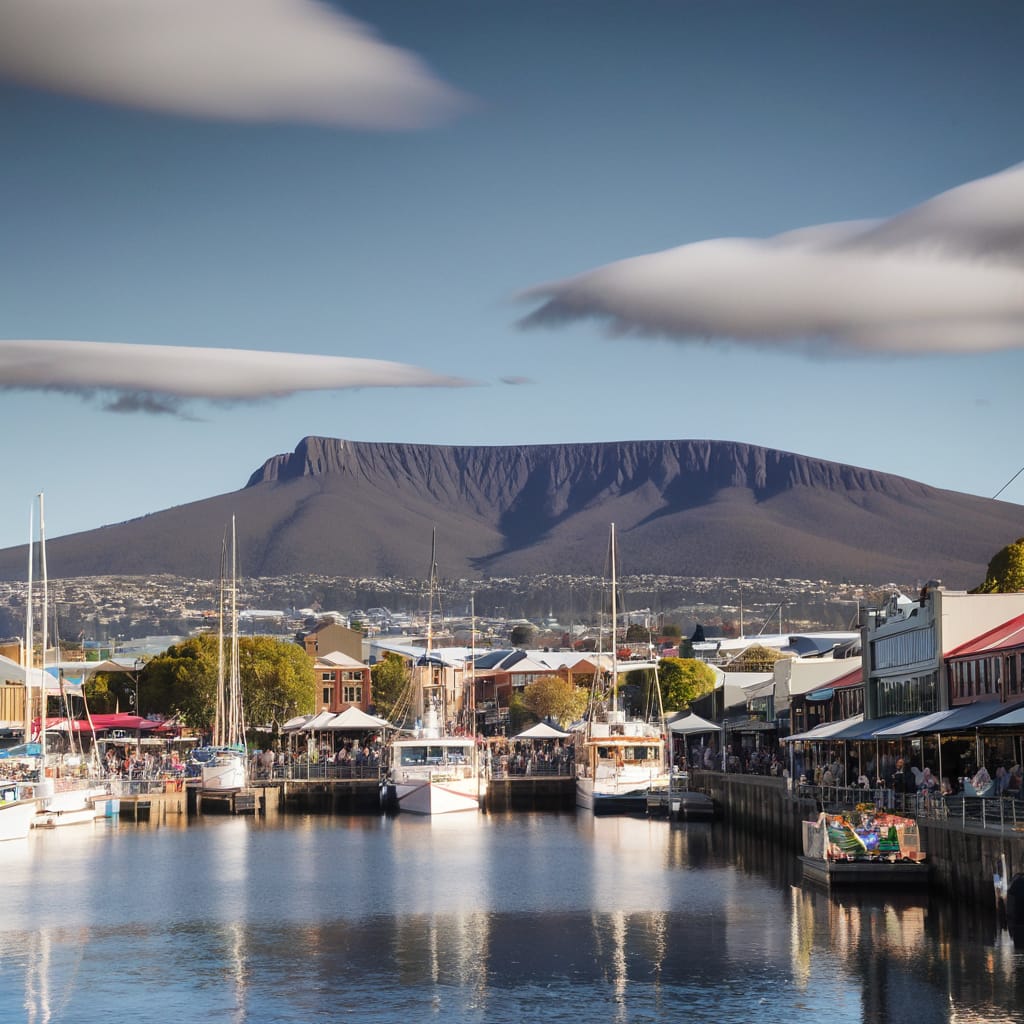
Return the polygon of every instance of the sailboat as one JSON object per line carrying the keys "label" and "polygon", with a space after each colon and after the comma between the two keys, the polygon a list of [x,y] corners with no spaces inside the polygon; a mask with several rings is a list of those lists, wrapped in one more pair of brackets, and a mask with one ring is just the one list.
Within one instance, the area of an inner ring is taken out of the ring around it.
{"label": "sailboat", "polygon": [[433,611],[437,582],[434,537],[432,544],[426,652],[413,670],[411,705],[417,719],[413,737],[394,740],[391,746],[391,758],[386,790],[386,804],[401,811],[423,815],[432,815],[479,809],[485,796],[487,783],[474,736],[447,735],[443,725],[448,720],[444,669],[433,656]]}
{"label": "sailboat", "polygon": [[[29,781],[17,781],[5,779],[0,787],[0,841],[27,838],[37,810],[34,784]],[[25,642],[26,646],[24,748],[26,756],[30,756],[30,748],[32,717],[32,691],[34,670],[32,665],[33,637],[33,567],[34,509],[30,509]]]}
{"label": "sailboat", "polygon": [[240,679],[237,604],[236,518],[232,517],[231,530],[231,582],[229,592],[230,641],[229,652],[226,659],[224,628],[225,609],[223,575],[220,599],[218,662],[218,686],[211,746],[195,753],[197,760],[201,760],[202,786],[203,790],[230,791],[246,787],[248,758],[245,743],[245,731]]}
{"label": "sailboat", "polygon": [[[616,637],[617,610],[616,551],[615,527],[612,523],[610,541],[612,650],[611,659],[610,706],[598,692],[596,678],[584,729],[579,733],[577,754],[576,805],[597,814],[646,814],[648,797],[652,789],[667,787],[668,777],[663,723],[654,724],[646,720],[628,720],[618,705],[618,681],[620,670]],[[626,671],[637,667],[631,664]]]}

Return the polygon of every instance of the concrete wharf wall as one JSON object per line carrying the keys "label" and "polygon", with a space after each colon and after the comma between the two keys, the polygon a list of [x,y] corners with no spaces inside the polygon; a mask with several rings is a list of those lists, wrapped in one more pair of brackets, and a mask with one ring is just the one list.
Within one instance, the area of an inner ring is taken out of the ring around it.
{"label": "concrete wharf wall", "polygon": [[[993,874],[1001,872],[1002,857],[1006,859],[1007,878],[1024,873],[1024,833],[1011,827],[983,826],[954,819],[942,820],[920,819],[919,824],[922,846],[931,869],[930,885],[961,901],[980,901],[988,905],[994,903]],[[785,779],[769,777],[698,771],[691,774],[690,787],[712,797],[726,824],[791,849],[795,856],[802,852],[802,821],[816,819],[822,807],[814,800],[794,797],[788,791]]]}

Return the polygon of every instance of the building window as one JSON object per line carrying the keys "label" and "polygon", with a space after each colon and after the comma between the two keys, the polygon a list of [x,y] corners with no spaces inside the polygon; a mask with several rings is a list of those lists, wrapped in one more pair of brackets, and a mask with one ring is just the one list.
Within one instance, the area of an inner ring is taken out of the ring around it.
{"label": "building window", "polygon": [[321,678],[323,682],[333,682],[334,676],[332,672],[326,671],[322,673]]}
{"label": "building window", "polygon": [[322,704],[330,706],[332,703],[334,690],[333,686],[324,686],[322,692]]}
{"label": "building window", "polygon": [[362,687],[351,685],[343,687],[343,702],[350,704],[362,704]]}

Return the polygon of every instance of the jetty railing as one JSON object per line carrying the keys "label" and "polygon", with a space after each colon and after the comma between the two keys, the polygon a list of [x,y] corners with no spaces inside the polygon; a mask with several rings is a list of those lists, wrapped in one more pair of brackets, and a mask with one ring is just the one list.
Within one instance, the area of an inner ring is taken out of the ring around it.
{"label": "jetty railing", "polygon": [[1013,796],[979,797],[960,795],[945,795],[919,792],[899,793],[884,787],[874,788],[831,786],[799,785],[795,788],[797,796],[814,800],[821,809],[834,813],[855,808],[859,805],[867,805],[922,820],[943,821],[968,827],[997,830],[1024,830],[1024,801]]}

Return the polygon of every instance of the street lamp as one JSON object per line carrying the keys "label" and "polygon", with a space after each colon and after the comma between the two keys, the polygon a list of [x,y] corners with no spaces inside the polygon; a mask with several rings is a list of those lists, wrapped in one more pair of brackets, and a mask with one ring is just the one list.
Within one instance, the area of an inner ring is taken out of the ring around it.
{"label": "street lamp", "polygon": [[[137,719],[141,719],[139,703],[139,679],[141,671],[145,663],[142,659],[136,658],[133,664],[133,676],[135,692],[134,697],[134,708]],[[137,744],[137,758],[141,758],[141,721],[138,721],[136,730]]]}

